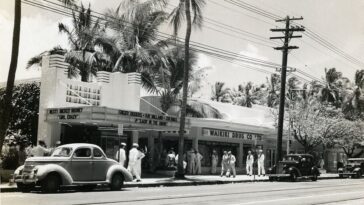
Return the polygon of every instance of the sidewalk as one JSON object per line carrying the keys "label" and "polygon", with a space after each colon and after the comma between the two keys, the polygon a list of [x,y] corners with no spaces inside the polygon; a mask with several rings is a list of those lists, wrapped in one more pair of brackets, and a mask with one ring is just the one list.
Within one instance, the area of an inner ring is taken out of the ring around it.
{"label": "sidewalk", "polygon": [[[254,176],[256,177],[251,176],[241,175],[236,176],[236,178],[229,178],[217,176],[205,175],[196,175],[192,176],[188,175],[185,180],[177,180],[172,178],[164,177],[152,178],[148,178],[142,179],[142,182],[126,182],[124,185],[125,188],[142,187],[149,187],[172,186],[183,186],[202,185],[225,184],[233,183],[256,182],[261,182],[268,181],[268,177],[262,177]],[[17,190],[15,184],[11,185],[7,183],[2,183],[0,186],[0,192],[16,192]],[[333,179],[338,178],[338,174],[322,174],[319,178],[319,180],[328,179]]]}

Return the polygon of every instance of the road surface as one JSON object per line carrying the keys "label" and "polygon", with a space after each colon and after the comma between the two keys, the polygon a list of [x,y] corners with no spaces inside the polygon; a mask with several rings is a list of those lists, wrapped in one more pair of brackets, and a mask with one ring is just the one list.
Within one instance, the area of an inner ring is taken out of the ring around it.
{"label": "road surface", "polygon": [[124,204],[129,205],[177,204],[182,205],[197,204],[201,205],[210,204],[237,205],[268,204],[290,205],[297,204],[359,204],[364,205],[364,179],[334,179],[330,180],[320,180],[316,182],[306,181],[298,182],[294,183],[290,182],[264,182],[198,186],[168,187],[146,188],[129,188],[122,191],[94,191],[90,192],[72,191],[65,191],[55,194],[44,194],[36,192],[30,193],[1,193],[1,205],[31,205],[35,204],[44,205],[54,205],[58,204],[77,205],[84,205],[88,204],[99,205],[103,204],[110,205]]}

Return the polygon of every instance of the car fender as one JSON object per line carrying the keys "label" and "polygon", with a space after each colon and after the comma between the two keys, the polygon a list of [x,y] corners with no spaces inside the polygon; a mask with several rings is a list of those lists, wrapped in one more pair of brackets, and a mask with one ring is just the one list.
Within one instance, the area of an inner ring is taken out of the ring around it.
{"label": "car fender", "polygon": [[338,168],[338,172],[343,172],[345,170],[342,168]]}
{"label": "car fender", "polygon": [[56,164],[46,164],[48,165],[44,165],[38,166],[36,167],[38,171],[37,172],[37,179],[40,180],[44,179],[49,173],[54,172],[58,173],[61,176],[62,180],[62,185],[71,185],[73,182],[73,180],[71,176],[66,169],[63,168],[63,167]]}
{"label": "car fender", "polygon": [[302,176],[301,172],[300,171],[300,170],[295,167],[290,167],[289,169],[290,173],[295,172],[299,175],[297,176]]}
{"label": "car fender", "polygon": [[111,181],[111,179],[114,173],[117,172],[121,172],[123,174],[125,182],[132,181],[133,179],[132,175],[131,174],[126,168],[121,165],[117,164],[115,164],[111,166],[108,170],[106,178],[106,180],[109,184]]}
{"label": "car fender", "polygon": [[25,165],[23,165],[19,166],[14,172],[14,175],[19,175],[20,171],[23,170],[24,166]]}
{"label": "car fender", "polygon": [[361,170],[362,169],[358,167],[353,170],[355,172],[360,172]]}

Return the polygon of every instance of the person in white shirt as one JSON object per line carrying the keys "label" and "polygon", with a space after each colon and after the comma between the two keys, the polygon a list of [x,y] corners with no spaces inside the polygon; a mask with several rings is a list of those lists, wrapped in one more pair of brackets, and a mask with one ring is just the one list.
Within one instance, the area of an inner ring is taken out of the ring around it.
{"label": "person in white shirt", "polygon": [[228,169],[228,155],[227,151],[223,151],[223,154],[221,162],[221,177],[223,177],[224,176]]}
{"label": "person in white shirt", "polygon": [[51,151],[47,149],[46,146],[45,142],[41,140],[39,140],[38,143],[38,145],[31,150],[31,156],[36,157],[42,157],[49,153]]}
{"label": "person in white shirt", "polygon": [[126,158],[125,146],[126,148],[126,143],[122,142],[120,145],[120,147],[116,154],[115,158],[119,164],[123,166],[124,168],[125,164]]}
{"label": "person in white shirt", "polygon": [[263,150],[261,149],[260,148],[257,161],[258,165],[258,175],[259,177],[262,173],[263,176],[265,176],[265,172],[264,163],[265,157],[263,153]]}
{"label": "person in white shirt", "polygon": [[230,150],[228,153],[228,158],[227,162],[228,166],[228,170],[226,174],[227,177],[230,177],[232,171],[233,174],[234,179],[236,176],[236,172],[235,165],[236,159],[235,157],[231,152]]}
{"label": "person in white shirt", "polygon": [[201,161],[203,158],[203,157],[197,150],[195,153],[196,157],[195,158],[195,169],[196,167],[195,172],[195,174],[200,175],[201,173]]}
{"label": "person in white shirt", "polygon": [[248,154],[246,160],[246,169],[247,175],[251,176],[253,173],[253,169],[254,157],[251,152],[252,151],[248,151]]}
{"label": "person in white shirt", "polygon": [[133,143],[132,148],[129,152],[129,160],[128,169],[131,173],[132,175],[136,177],[137,182],[140,182],[141,180],[138,169],[138,164],[139,150],[137,148],[140,146],[136,143]]}
{"label": "person in white shirt", "polygon": [[137,163],[137,169],[140,179],[141,177],[141,170],[142,170],[141,168],[142,160],[145,156],[145,152],[142,148],[142,150],[137,150],[139,151],[137,160],[136,165]]}
{"label": "person in white shirt", "polygon": [[216,174],[217,170],[218,159],[218,155],[216,151],[217,150],[213,150],[213,152],[211,158],[211,174]]}

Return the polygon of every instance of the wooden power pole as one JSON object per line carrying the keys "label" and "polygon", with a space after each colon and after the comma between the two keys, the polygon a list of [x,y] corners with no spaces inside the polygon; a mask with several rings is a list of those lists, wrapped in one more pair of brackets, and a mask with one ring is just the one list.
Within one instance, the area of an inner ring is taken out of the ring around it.
{"label": "wooden power pole", "polygon": [[281,28],[271,29],[272,32],[283,32],[284,36],[276,37],[272,37],[269,39],[279,39],[284,40],[284,45],[281,47],[277,47],[273,49],[278,50],[282,50],[283,54],[282,60],[281,77],[280,99],[279,104],[278,128],[277,139],[277,147],[276,151],[277,155],[276,160],[276,164],[282,160],[282,147],[283,127],[284,119],[285,97],[285,92],[286,80],[287,68],[288,56],[289,50],[294,49],[300,48],[296,46],[289,46],[289,43],[292,38],[300,38],[303,36],[299,35],[294,36],[293,34],[295,31],[300,32],[306,31],[303,27],[293,26],[290,25],[290,22],[296,20],[303,20],[303,17],[297,18],[291,18],[288,16],[284,19],[280,20],[276,20],[276,22],[285,22],[286,25],[285,28]]}

